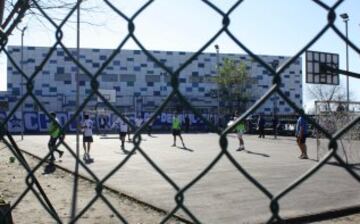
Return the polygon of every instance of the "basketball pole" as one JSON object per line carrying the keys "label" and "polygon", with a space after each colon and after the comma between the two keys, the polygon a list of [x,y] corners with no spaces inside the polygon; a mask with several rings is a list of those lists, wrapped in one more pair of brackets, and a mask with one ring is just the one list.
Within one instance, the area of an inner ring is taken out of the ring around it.
{"label": "basketball pole", "polygon": [[[342,13],[344,14],[340,14],[340,16],[343,20],[345,24],[345,28],[346,42],[346,71],[349,71],[349,47],[348,40],[349,42],[348,35],[348,25],[349,17],[347,13]],[[346,82],[347,100],[348,102],[346,110],[349,111],[349,100],[350,102],[349,95],[349,76],[347,76],[346,78]]]}
{"label": "basketball pole", "polygon": [[[72,202],[70,216],[72,220],[75,218],[76,214],[77,203],[78,181],[79,163],[77,160],[75,163],[75,169],[74,182],[73,189]],[[76,35],[76,39],[77,53],[76,58],[78,62],[80,59],[80,9],[81,1],[83,0],[77,0],[77,4],[78,4],[76,11],[77,11],[77,18],[76,25],[77,23],[76,31],[77,31]],[[80,71],[78,66],[76,66],[76,108],[79,109],[80,105],[80,88],[79,84],[80,78]],[[77,116],[76,123],[76,155],[78,160],[80,157],[80,144],[79,146],[80,137],[79,139],[80,132],[79,128],[80,124],[80,116]]]}

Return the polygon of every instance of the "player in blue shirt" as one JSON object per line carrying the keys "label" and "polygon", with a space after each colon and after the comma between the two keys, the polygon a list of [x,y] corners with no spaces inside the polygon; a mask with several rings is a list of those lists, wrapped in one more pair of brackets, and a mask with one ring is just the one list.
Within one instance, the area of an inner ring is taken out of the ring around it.
{"label": "player in blue shirt", "polygon": [[298,157],[301,159],[308,159],[306,143],[306,138],[308,129],[308,125],[303,115],[302,115],[298,118],[295,131],[296,140],[301,152],[301,155]]}

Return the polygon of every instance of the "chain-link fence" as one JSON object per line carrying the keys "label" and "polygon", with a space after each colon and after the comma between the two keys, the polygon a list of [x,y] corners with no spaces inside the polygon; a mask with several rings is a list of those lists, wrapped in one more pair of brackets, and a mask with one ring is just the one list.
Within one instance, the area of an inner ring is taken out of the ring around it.
{"label": "chain-link fence", "polygon": [[[295,54],[275,70],[247,47],[243,42],[236,38],[229,26],[231,22],[230,16],[244,1],[238,0],[228,11],[223,11],[211,1],[203,0],[203,4],[222,17],[222,25],[214,35],[209,37],[208,41],[179,67],[174,69],[168,67],[151,53],[143,44],[134,33],[136,26],[136,18],[155,2],[151,0],[142,6],[131,16],[126,15],[121,8],[117,8],[109,1],[104,1],[120,18],[127,22],[128,28],[128,33],[118,46],[96,72],[92,73],[78,61],[78,55],[74,55],[62,42],[64,36],[63,29],[64,25],[80,6],[82,1],[78,1],[71,9],[63,21],[57,22],[50,17],[39,4],[39,1],[31,1],[23,0],[17,2],[8,19],[3,21],[1,35],[1,53],[5,54],[7,58],[26,81],[26,91],[0,124],[0,138],[8,148],[19,161],[28,174],[26,178],[27,188],[11,206],[9,210],[0,212],[1,224],[7,215],[21,202],[25,195],[31,191],[37,198],[48,213],[53,217],[54,221],[59,223],[63,222],[43,188],[35,176],[35,172],[50,158],[51,151],[33,168],[31,168],[13,137],[7,130],[7,124],[11,116],[19,110],[25,99],[31,98],[40,110],[46,114],[51,120],[55,121],[34,92],[34,82],[39,73],[43,68],[56,48],[62,48],[65,53],[81,72],[90,79],[91,91],[80,104],[76,111],[61,129],[64,133],[71,123],[77,120],[87,105],[95,96],[103,100],[103,105],[125,121],[130,126],[134,129],[136,128],[121,112],[100,93],[98,78],[116,55],[120,53],[125,43],[130,40],[134,41],[150,60],[171,76],[171,82],[172,90],[152,115],[135,133],[131,153],[103,178],[98,178],[90,168],[81,160],[77,151],[70,147],[65,139],[59,143],[64,146],[76,161],[75,173],[78,174],[80,166],[96,181],[96,194],[85,208],[76,213],[78,175],[74,175],[71,224],[75,222],[99,199],[105,202],[108,207],[116,216],[120,222],[128,223],[124,217],[109,201],[103,194],[104,183],[123,167],[135,152],[139,153],[161,176],[176,192],[175,196],[176,206],[164,218],[161,223],[167,222],[177,211],[182,210],[195,223],[202,223],[184,203],[186,193],[217,164],[220,158],[224,156],[232,163],[237,170],[268,198],[272,215],[267,222],[280,222],[284,220],[280,216],[279,200],[287,195],[315,173],[330,159],[334,159],[359,182],[360,176],[346,165],[342,158],[337,155],[337,140],[356,124],[360,120],[359,116],[348,123],[342,128],[331,134],[313,119],[305,114],[281,89],[283,72],[307,50],[323,36],[327,31],[332,30],[355,51],[360,54],[359,48],[345,37],[345,36],[334,24],[336,17],[336,9],[345,1],[339,0],[330,6],[319,0],[313,0],[314,5],[318,6],[327,12],[327,22],[315,36]],[[275,92],[300,115],[304,115],[306,120],[329,140],[328,153],[311,169],[281,191],[275,194],[259,182],[235,160],[228,150],[228,143],[227,134],[233,130],[238,123],[243,121],[271,97]],[[236,120],[235,124],[221,131],[216,125],[205,118],[189,101],[179,90],[179,74],[221,35],[225,35],[257,62],[271,73],[273,77],[272,85],[264,95]],[[195,114],[212,130],[219,135],[219,153],[199,175],[183,187],[179,186],[174,180],[151,159],[141,146],[142,140],[140,135],[148,126],[164,109],[174,97],[178,98],[183,107]],[[43,61],[31,75],[25,73],[12,57],[7,50],[7,43],[14,28],[20,23],[22,18],[30,6],[36,8],[42,15],[55,28],[56,41],[46,55]]]}

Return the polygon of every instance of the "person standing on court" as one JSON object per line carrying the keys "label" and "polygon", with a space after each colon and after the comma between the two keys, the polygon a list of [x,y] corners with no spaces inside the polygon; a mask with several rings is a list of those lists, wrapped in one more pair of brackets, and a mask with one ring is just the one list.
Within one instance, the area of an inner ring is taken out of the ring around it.
{"label": "person standing on court", "polygon": [[138,115],[135,120],[135,124],[137,128],[141,128],[139,127],[143,124],[143,120],[140,115]]}
{"label": "person standing on court", "polygon": [[152,128],[156,118],[154,118],[154,119],[150,121],[147,128],[148,134],[148,136],[152,136]]}
{"label": "person standing on court", "polygon": [[101,134],[101,135],[105,136],[106,128],[108,125],[108,121],[106,117],[104,116],[106,115],[100,115],[99,122],[99,127]]}
{"label": "person standing on court", "polygon": [[143,118],[142,120],[140,113],[135,119],[135,123],[136,129],[139,129],[143,123]]}
{"label": "person standing on court", "polygon": [[[132,127],[128,126],[127,135],[128,133],[128,142],[131,142],[132,138],[131,140],[131,128]],[[125,119],[129,121],[130,122],[132,121],[129,119],[130,118],[125,115]]]}
{"label": "person standing on court", "polygon": [[84,161],[89,161],[91,160],[90,153],[91,144],[93,141],[93,136],[92,138],[93,132],[92,133],[93,126],[93,122],[90,118],[88,114],[85,114],[84,116],[84,120],[81,126],[83,133],[83,141],[84,155],[83,157]]}
{"label": "person standing on court", "polygon": [[172,124],[172,130],[173,138],[174,142],[173,140],[173,145],[171,146],[175,147],[176,145],[176,138],[178,135],[182,143],[184,149],[185,148],[187,147],[185,145],[183,139],[181,135],[181,122],[179,118],[177,113],[175,113],[174,117],[173,115]]}
{"label": "person standing on court", "polygon": [[185,132],[188,133],[189,131],[190,124],[190,120],[188,115],[185,115],[184,121],[185,127]]}
{"label": "person standing on court", "polygon": [[[245,149],[244,145],[243,134],[245,133],[245,129],[246,130],[244,121],[241,121],[236,127],[235,129],[237,133],[237,135],[239,142],[239,149],[238,147],[237,151],[241,151]],[[235,120],[238,118],[233,119]]]}
{"label": "person standing on court", "polygon": [[128,125],[127,124],[123,119],[119,118],[113,123],[112,128],[118,129],[117,130],[119,134],[119,138],[121,142],[121,149],[124,153],[125,154],[129,153],[128,152],[125,148],[125,140],[127,133],[128,129]]}
{"label": "person standing on court", "polygon": [[257,137],[261,138],[265,138],[265,131],[264,133],[265,125],[265,121],[262,115],[260,114],[258,119],[257,126],[259,132],[259,136]]}
{"label": "person standing on court", "polygon": [[301,153],[302,154],[298,157],[301,159],[308,159],[306,143],[307,132],[308,130],[308,126],[307,122],[304,117],[303,114],[301,114],[297,121],[295,131],[296,141],[300,149]]}
{"label": "person standing on court", "polygon": [[49,143],[48,141],[48,146],[50,153],[50,160],[51,162],[55,161],[54,151],[55,151],[59,154],[59,158],[61,158],[64,152],[65,151],[58,150],[56,146],[57,142],[59,139],[63,140],[64,135],[61,135],[60,124],[55,112],[51,112],[50,115],[55,121],[51,121],[48,132],[50,136]]}

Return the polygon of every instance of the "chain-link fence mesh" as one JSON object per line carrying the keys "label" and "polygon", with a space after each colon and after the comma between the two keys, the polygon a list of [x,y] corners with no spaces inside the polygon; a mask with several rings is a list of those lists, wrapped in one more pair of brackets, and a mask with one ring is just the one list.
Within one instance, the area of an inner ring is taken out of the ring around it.
{"label": "chain-link fence mesh", "polygon": [[[6,117],[1,123],[0,130],[0,138],[8,148],[19,161],[28,174],[26,178],[27,188],[11,206],[9,210],[0,213],[0,219],[4,219],[22,200],[30,191],[34,194],[47,212],[53,217],[54,221],[60,223],[64,222],[60,217],[35,175],[36,171],[46,163],[50,156],[50,152],[33,168],[31,168],[11,133],[7,130],[6,125],[13,114],[19,110],[25,99],[31,98],[40,110],[46,114],[51,120],[55,121],[34,92],[34,83],[35,79],[46,64],[56,48],[62,48],[66,54],[82,73],[90,79],[91,91],[80,104],[76,111],[61,129],[63,133],[72,122],[76,121],[91,99],[95,97],[99,98],[103,101],[102,105],[120,117],[136,131],[133,140],[133,148],[129,155],[103,178],[99,178],[79,157],[79,153],[75,150],[63,139],[59,144],[64,146],[76,161],[75,173],[79,173],[79,166],[86,170],[87,174],[96,182],[96,193],[87,206],[75,213],[76,208],[78,176],[74,175],[71,224],[77,221],[98,200],[102,200],[121,222],[128,223],[122,213],[115,208],[103,194],[104,184],[129,161],[135,152],[139,153],[161,176],[176,192],[175,199],[176,205],[164,218],[161,223],[167,222],[177,211],[182,210],[195,223],[203,222],[183,203],[187,192],[217,164],[221,157],[226,157],[239,172],[268,198],[272,215],[267,222],[278,222],[283,221],[279,214],[279,200],[287,195],[318,171],[330,158],[334,159],[359,182],[360,176],[346,165],[342,158],[337,155],[337,140],[356,124],[360,120],[359,116],[349,122],[342,128],[334,133],[330,133],[310,117],[305,114],[281,89],[283,72],[329,30],[333,31],[356,52],[360,54],[359,48],[345,37],[345,36],[334,24],[336,17],[336,10],[344,1],[339,0],[330,6],[319,0],[313,0],[314,5],[318,6],[327,12],[327,22],[308,43],[288,60],[275,70],[254,53],[242,42],[235,36],[229,26],[231,22],[231,14],[242,5],[243,1],[239,0],[227,11],[223,11],[211,1],[203,0],[203,4],[216,12],[222,19],[222,25],[214,35],[210,37],[206,43],[179,67],[175,69],[169,68],[151,53],[143,44],[134,33],[136,26],[136,18],[155,2],[151,0],[142,6],[131,16],[126,15],[121,8],[117,8],[109,1],[104,1],[118,16],[128,24],[128,32],[118,46],[96,72],[90,72],[62,42],[64,36],[63,29],[64,25],[80,6],[81,0],[74,5],[64,19],[58,23],[51,18],[40,5],[38,1],[28,1],[24,0],[17,2],[11,15],[11,19],[3,21],[0,44],[2,52],[26,81],[26,92],[9,112]],[[228,150],[227,134],[233,130],[236,125],[250,115],[274,94],[275,92],[300,115],[304,115],[306,120],[329,140],[328,152],[317,164],[288,186],[281,191],[275,194],[259,182],[235,160]],[[264,95],[245,112],[241,115],[231,127],[221,130],[202,115],[179,90],[179,74],[221,35],[227,35],[233,42],[273,75],[272,85]],[[143,149],[141,145],[142,141],[140,133],[144,131],[154,118],[159,115],[175,96],[180,101],[182,106],[196,115],[213,131],[219,134],[219,151],[217,155],[200,174],[182,188],[169,175],[157,165]],[[121,112],[100,93],[98,78],[117,54],[121,52],[123,46],[130,40],[134,41],[150,60],[171,76],[171,91],[147,121],[137,129]],[[21,20],[30,5],[36,8],[55,30],[56,41],[46,55],[43,61],[32,74],[26,74],[15,61],[7,50],[6,46],[11,33]]]}

